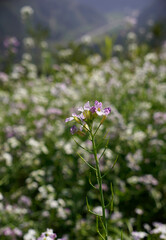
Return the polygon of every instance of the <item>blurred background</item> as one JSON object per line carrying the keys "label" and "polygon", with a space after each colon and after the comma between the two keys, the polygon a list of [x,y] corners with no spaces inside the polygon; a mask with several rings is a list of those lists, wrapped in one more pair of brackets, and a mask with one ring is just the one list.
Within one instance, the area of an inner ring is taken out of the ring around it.
{"label": "blurred background", "polygon": [[[105,108],[111,106],[112,112],[101,127],[97,137],[98,153],[101,153],[108,138],[111,139],[107,150],[101,161],[101,170],[103,174],[110,170],[103,182],[104,193],[107,203],[111,198],[110,184],[113,183],[114,195],[114,210],[108,209],[107,213],[109,234],[109,240],[119,240],[123,231],[123,240],[153,240],[166,239],[166,59],[166,0],[160,0],[53,0],[0,0],[0,153],[0,240],[35,240],[48,228],[53,229],[59,239],[68,240],[100,239],[96,233],[95,218],[87,212],[86,201],[86,195],[93,211],[100,214],[101,210],[98,192],[92,189],[89,183],[89,177],[90,171],[77,154],[78,151],[89,163],[94,164],[94,160],[92,156],[76,145],[70,133],[70,124],[65,124],[65,119],[88,101],[93,105],[95,100],[102,101]],[[92,147],[87,135],[83,137],[75,135],[77,142],[88,149]],[[118,160],[113,170],[110,169],[118,155]],[[93,173],[90,180],[97,186]],[[107,132],[107,139],[103,138]]]}
{"label": "blurred background", "polygon": [[[26,5],[30,5],[33,9],[35,14],[33,16],[31,20],[35,29],[36,34],[39,33],[49,40],[49,43],[62,43],[66,44],[70,41],[79,41],[85,34],[95,38],[102,38],[104,34],[112,34],[123,35],[126,24],[133,26],[137,32],[139,32],[144,36],[143,29],[149,30],[149,25],[152,31],[156,34],[164,35],[165,19],[165,0],[154,1],[156,0],[139,1],[127,0],[119,0],[115,1],[111,0],[103,0],[102,2],[99,0],[92,0],[88,1],[78,0],[63,0],[59,1],[53,0],[42,1],[38,0],[33,1],[21,0],[13,1],[15,0],[0,0],[0,38],[1,42],[7,36],[16,36],[20,42],[26,35],[25,28],[20,18],[20,9]],[[158,32],[154,31],[158,26]],[[32,31],[31,34],[33,33],[32,29],[28,29]]]}

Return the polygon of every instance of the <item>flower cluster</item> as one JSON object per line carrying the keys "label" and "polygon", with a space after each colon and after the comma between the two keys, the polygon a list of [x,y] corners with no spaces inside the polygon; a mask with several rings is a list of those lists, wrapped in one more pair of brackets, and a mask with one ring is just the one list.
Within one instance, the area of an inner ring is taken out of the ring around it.
{"label": "flower cluster", "polygon": [[57,238],[57,236],[55,233],[54,234],[52,229],[47,229],[47,231],[41,234],[41,236],[37,239],[40,240],[55,240],[53,239]]}
{"label": "flower cluster", "polygon": [[3,47],[4,45],[5,49],[14,54],[16,54],[18,50],[19,44],[20,44],[17,38],[15,37],[6,37],[3,42]]}
{"label": "flower cluster", "polygon": [[20,13],[21,11],[21,16],[23,20],[24,20],[31,16],[32,14],[33,16],[34,11],[32,7],[30,6],[24,6],[22,7]]}
{"label": "flower cluster", "polygon": [[133,231],[132,234],[132,238],[133,236],[134,240],[139,240],[145,238],[147,235],[147,233],[143,232],[139,232]]}
{"label": "flower cluster", "polygon": [[[75,113],[73,113],[71,117],[67,118],[66,118],[65,122],[69,122],[74,120],[79,123],[83,126],[87,125],[86,124],[89,126],[97,116],[102,116],[101,124],[103,122],[107,116],[111,112],[111,108],[109,107],[103,109],[102,102],[98,102],[97,99],[94,104],[94,106],[90,106],[89,100],[84,106],[85,107],[79,107],[78,110],[80,113],[79,115]],[[70,129],[71,133],[72,134],[73,134],[77,132],[80,133],[82,130],[82,126],[79,131],[78,129],[75,125]]]}

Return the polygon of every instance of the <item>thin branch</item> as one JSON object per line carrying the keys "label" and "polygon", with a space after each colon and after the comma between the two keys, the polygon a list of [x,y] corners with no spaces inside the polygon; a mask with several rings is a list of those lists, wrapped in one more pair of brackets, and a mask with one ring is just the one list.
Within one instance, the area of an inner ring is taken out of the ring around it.
{"label": "thin branch", "polygon": [[103,178],[113,169],[118,159],[118,155],[111,168],[111,169],[106,172],[102,177]]}
{"label": "thin branch", "polygon": [[93,136],[95,136],[98,130],[102,124],[103,123],[100,123],[95,132]]}
{"label": "thin branch", "polygon": [[98,217],[102,217],[101,216],[97,214],[92,211],[91,210],[88,202],[88,198],[86,196],[86,201],[88,212],[89,212],[94,215]]}
{"label": "thin branch", "polygon": [[113,211],[113,204],[114,196],[112,184],[111,182],[111,201],[104,207],[107,208],[111,205],[111,211]]}
{"label": "thin branch", "polygon": [[93,152],[85,148],[78,143],[74,138],[75,137],[72,137],[75,143],[80,147],[86,151],[92,154]]}
{"label": "thin branch", "polygon": [[97,232],[103,240],[105,240],[105,239],[102,235],[99,230],[98,223],[98,217],[96,217],[96,228]]}
{"label": "thin branch", "polygon": [[103,222],[101,217],[99,218],[102,224],[103,228],[106,234],[106,229]]}
{"label": "thin branch", "polygon": [[92,184],[91,177],[91,172],[89,175],[89,182],[92,187],[96,190],[98,190],[97,187],[96,187]]}
{"label": "thin branch", "polygon": [[[103,144],[103,140],[97,145],[96,149],[97,148],[98,150],[99,146],[101,146]],[[107,136],[109,132],[107,132],[103,138],[104,139],[106,139]]]}
{"label": "thin branch", "polygon": [[82,127],[88,131],[90,134],[90,130],[89,129],[85,127],[85,123],[84,125],[80,123]]}
{"label": "thin branch", "polygon": [[104,149],[100,157],[99,156],[99,161],[101,159],[105,152],[108,146],[109,140],[110,139],[108,139]]}
{"label": "thin branch", "polygon": [[111,211],[113,211],[114,203],[114,194],[112,184],[111,182],[111,191],[112,195],[111,204]]}
{"label": "thin branch", "polygon": [[116,163],[118,159],[118,155],[117,154],[116,160],[115,160],[113,165],[111,169],[113,169],[116,164]]}
{"label": "thin branch", "polygon": [[95,168],[90,164],[77,152],[77,153],[82,160],[92,169],[95,171],[96,171],[96,168]]}
{"label": "thin branch", "polygon": [[107,208],[111,205],[111,201],[104,207]]}

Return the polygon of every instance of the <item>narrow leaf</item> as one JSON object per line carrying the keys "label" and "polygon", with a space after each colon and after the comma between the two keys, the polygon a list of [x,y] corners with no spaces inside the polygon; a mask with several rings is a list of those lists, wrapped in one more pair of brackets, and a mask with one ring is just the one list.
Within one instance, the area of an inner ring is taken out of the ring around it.
{"label": "narrow leaf", "polygon": [[123,231],[121,231],[121,240],[123,240]]}

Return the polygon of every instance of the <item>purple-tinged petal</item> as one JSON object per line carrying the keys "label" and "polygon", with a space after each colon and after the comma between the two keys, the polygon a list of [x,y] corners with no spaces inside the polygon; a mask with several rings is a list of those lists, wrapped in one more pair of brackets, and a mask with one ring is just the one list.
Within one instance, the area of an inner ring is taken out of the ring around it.
{"label": "purple-tinged petal", "polygon": [[57,115],[61,115],[62,113],[62,111],[60,109],[56,108],[49,108],[47,111],[48,116],[49,115],[53,114]]}
{"label": "purple-tinged petal", "polygon": [[90,110],[90,106],[89,101],[84,105],[84,110]]}
{"label": "purple-tinged petal", "polygon": [[98,102],[96,99],[95,103],[95,107],[101,109],[102,109],[102,102]]}
{"label": "purple-tinged petal", "polygon": [[83,112],[84,111],[83,107],[79,107],[78,110],[78,111]]}
{"label": "purple-tinged petal", "polygon": [[68,117],[70,118],[66,118],[65,122],[69,122],[73,120],[75,118],[73,117]]}
{"label": "purple-tinged petal", "polygon": [[94,106],[93,105],[90,109],[91,112],[94,113],[96,112],[96,107]]}
{"label": "purple-tinged petal", "polygon": [[83,120],[85,119],[85,117],[83,113],[82,112],[79,116],[80,119]]}
{"label": "purple-tinged petal", "polygon": [[72,117],[79,117],[79,115],[78,115],[74,113],[73,112]]}
{"label": "purple-tinged petal", "polygon": [[54,233],[49,236],[54,239],[55,238],[58,236]]}
{"label": "purple-tinged petal", "polygon": [[76,133],[78,130],[78,129],[74,124],[70,129],[70,131],[72,135]]}
{"label": "purple-tinged petal", "polygon": [[109,107],[108,107],[104,109],[104,112],[106,116],[111,112],[111,108]]}
{"label": "purple-tinged petal", "polygon": [[106,114],[102,111],[98,111],[98,109],[96,112],[98,116],[101,116]]}

